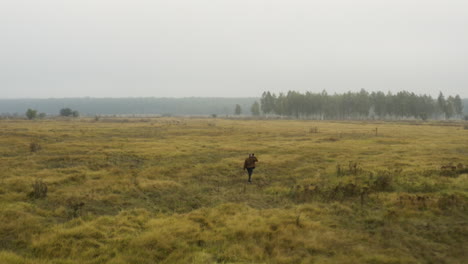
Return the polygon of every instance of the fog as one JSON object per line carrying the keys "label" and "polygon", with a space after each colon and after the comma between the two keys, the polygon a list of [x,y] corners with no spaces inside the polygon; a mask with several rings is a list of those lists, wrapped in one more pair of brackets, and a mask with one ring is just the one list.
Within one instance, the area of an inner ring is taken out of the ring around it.
{"label": "fog", "polygon": [[391,1],[371,0],[282,1],[276,0],[147,0],[1,0],[0,8],[0,98],[99,97],[140,97],[144,96],[165,97],[257,97],[264,91],[285,92],[289,90],[338,93],[363,89],[370,91],[407,91],[435,96],[441,91],[445,94],[468,98],[468,1],[398,0]]}

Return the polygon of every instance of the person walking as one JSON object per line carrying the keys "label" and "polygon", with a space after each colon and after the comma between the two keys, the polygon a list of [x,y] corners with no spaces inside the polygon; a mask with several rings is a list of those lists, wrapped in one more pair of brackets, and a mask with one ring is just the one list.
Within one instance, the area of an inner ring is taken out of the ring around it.
{"label": "person walking", "polygon": [[252,154],[249,154],[249,157],[245,159],[244,166],[244,170],[247,170],[249,178],[248,177],[248,182],[251,183],[251,178],[253,171],[255,168],[255,163],[259,161],[258,160],[255,156],[253,152]]}

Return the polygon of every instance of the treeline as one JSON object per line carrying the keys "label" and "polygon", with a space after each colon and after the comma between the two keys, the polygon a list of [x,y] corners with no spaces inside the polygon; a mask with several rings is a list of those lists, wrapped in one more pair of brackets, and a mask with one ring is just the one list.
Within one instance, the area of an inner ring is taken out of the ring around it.
{"label": "treeline", "polygon": [[79,112],[80,116],[111,115],[204,115],[208,116],[215,115],[221,116],[234,114],[236,103],[244,110],[243,113],[248,113],[248,110],[251,106],[258,98],[204,98],[200,97],[178,98],[164,98],[142,97],[140,98],[70,98],[48,99],[0,99],[0,115],[16,115],[23,116],[27,109],[34,109],[39,113],[43,113],[54,116],[61,115],[60,111],[64,108],[70,108]]}
{"label": "treeline", "polygon": [[426,95],[417,95],[404,91],[396,94],[377,92],[369,93],[362,89],[361,92],[329,95],[325,92],[319,93],[306,92],[302,93],[292,91],[278,94],[266,92],[259,98],[151,98],[73,98],[51,99],[0,99],[0,116],[15,116],[33,118],[37,117],[67,115],[62,113],[62,109],[73,109],[72,116],[85,116],[108,115],[162,115],[221,116],[259,116],[263,114],[297,118],[328,119],[396,119],[403,118],[436,119],[465,118],[462,114],[468,115],[468,99],[461,100],[458,95],[445,97],[442,93],[435,99]]}
{"label": "treeline", "polygon": [[330,95],[325,91],[321,93],[315,93],[309,92],[303,93],[291,91],[277,95],[268,91],[263,93],[260,101],[261,109],[264,114],[272,114],[282,116],[301,118],[299,117],[322,119],[396,119],[413,118],[425,120],[428,119],[439,119],[462,118],[463,114],[463,103],[459,95],[446,97],[441,92],[436,100],[428,95],[418,95],[405,91],[401,91],[395,94],[390,93],[376,92],[370,93],[363,89],[359,92],[352,92]]}

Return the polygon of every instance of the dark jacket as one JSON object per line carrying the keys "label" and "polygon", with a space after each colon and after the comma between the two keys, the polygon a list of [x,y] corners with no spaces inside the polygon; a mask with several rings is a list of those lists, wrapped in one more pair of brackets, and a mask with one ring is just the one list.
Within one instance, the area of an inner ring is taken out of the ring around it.
{"label": "dark jacket", "polygon": [[258,162],[258,159],[255,157],[250,157],[246,159],[244,163],[244,169],[249,168],[255,168],[255,162]]}

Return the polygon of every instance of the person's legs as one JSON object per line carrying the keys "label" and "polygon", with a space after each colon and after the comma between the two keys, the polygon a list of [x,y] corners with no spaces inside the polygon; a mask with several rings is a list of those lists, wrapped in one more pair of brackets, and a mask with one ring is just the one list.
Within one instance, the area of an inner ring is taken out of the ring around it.
{"label": "person's legs", "polygon": [[249,177],[248,182],[251,182],[251,176],[253,172],[253,169],[255,168],[247,168],[248,173]]}

